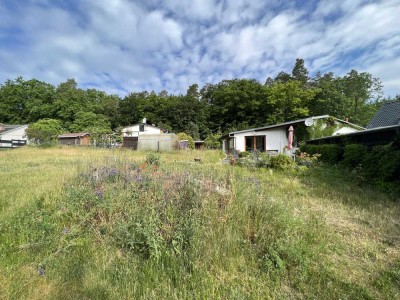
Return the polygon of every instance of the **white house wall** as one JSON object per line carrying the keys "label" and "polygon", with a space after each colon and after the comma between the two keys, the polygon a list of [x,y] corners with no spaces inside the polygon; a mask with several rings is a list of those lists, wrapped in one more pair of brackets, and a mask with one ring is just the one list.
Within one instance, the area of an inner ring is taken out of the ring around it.
{"label": "white house wall", "polygon": [[343,127],[335,131],[333,134],[334,135],[346,134],[361,131],[356,129],[355,129],[351,127],[346,127],[348,126],[344,127]]}
{"label": "white house wall", "polygon": [[139,129],[139,124],[131,126],[127,127],[126,127],[122,129],[122,134],[123,136],[127,136],[136,137],[140,135],[155,134],[161,134],[162,132],[160,128],[155,127],[151,126],[146,126],[145,124],[144,131],[140,132]]}
{"label": "white house wall", "polygon": [[288,142],[285,128],[277,128],[275,129],[271,129],[262,131],[252,132],[239,133],[235,134],[235,149],[241,151],[241,152],[245,151],[245,136],[261,136],[266,135],[266,150],[273,151],[278,151],[279,153],[283,152],[283,147],[287,146]]}

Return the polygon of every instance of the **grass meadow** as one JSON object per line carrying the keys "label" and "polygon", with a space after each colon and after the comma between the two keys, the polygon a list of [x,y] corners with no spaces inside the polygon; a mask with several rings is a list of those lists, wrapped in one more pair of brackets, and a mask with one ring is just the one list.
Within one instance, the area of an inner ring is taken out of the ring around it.
{"label": "grass meadow", "polygon": [[[267,169],[250,169],[221,163],[222,154],[217,151],[185,151],[156,155],[143,152],[81,148],[53,148],[43,149],[26,147],[14,150],[0,151],[0,299],[400,299],[400,203],[398,199],[354,182],[351,175],[333,167],[320,167],[287,171],[275,171]],[[194,162],[194,157],[201,157],[201,163]]]}

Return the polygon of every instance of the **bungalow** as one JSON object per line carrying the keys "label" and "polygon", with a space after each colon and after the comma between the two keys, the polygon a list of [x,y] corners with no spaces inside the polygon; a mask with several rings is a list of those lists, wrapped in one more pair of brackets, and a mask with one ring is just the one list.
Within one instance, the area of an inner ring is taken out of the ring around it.
{"label": "bungalow", "polygon": [[76,145],[74,146],[81,145],[90,145],[90,134],[88,133],[64,133],[66,134],[59,135],[58,138],[60,144],[65,145]]}
{"label": "bungalow", "polygon": [[138,137],[139,135],[152,134],[161,134],[165,131],[161,128],[156,127],[155,125],[150,125],[146,123],[146,118],[144,118],[142,122],[143,123],[139,123],[122,128],[121,132],[123,137]]}
{"label": "bungalow", "polygon": [[14,125],[0,124],[0,148],[13,148],[21,146],[27,144],[27,141],[26,130],[28,127],[28,125]]}
{"label": "bungalow", "polygon": [[222,142],[223,151],[227,152],[231,152],[235,150],[239,152],[258,150],[259,151],[265,151],[271,153],[284,153],[288,147],[289,141],[289,130],[293,130],[293,149],[296,150],[298,146],[298,142],[302,140],[306,137],[305,133],[314,134],[330,128],[332,130],[326,130],[326,135],[337,135],[359,131],[365,128],[327,115],[323,115],[277,124],[257,128],[253,128],[245,130],[230,132],[222,137]]}

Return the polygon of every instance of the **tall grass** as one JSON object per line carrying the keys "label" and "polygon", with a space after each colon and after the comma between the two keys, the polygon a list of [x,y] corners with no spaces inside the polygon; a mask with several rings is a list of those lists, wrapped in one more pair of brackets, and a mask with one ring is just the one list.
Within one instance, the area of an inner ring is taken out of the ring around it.
{"label": "tall grass", "polygon": [[[69,148],[37,149],[24,148],[0,153],[0,297],[7,299],[263,299],[391,299],[399,297],[400,279],[400,206],[384,194],[348,182],[348,177],[337,170],[319,168],[299,171],[275,172],[262,169],[256,171],[220,163],[221,154],[216,151],[185,151],[158,155],[130,151]],[[201,157],[201,163],[194,162],[194,157]]]}

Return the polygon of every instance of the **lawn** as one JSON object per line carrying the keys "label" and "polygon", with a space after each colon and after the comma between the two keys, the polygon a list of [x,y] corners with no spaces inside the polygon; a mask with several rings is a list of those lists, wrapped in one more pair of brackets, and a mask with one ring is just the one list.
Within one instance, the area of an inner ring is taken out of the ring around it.
{"label": "lawn", "polygon": [[[28,147],[15,150],[0,151],[0,299],[394,299],[400,297],[400,201],[389,195],[355,183],[352,176],[335,167],[321,167],[283,171],[264,169],[250,169],[221,163],[222,154],[216,151],[186,151],[157,154],[120,150],[104,150],[84,148],[55,148],[41,149]],[[195,157],[201,158],[201,162],[194,162]]]}

